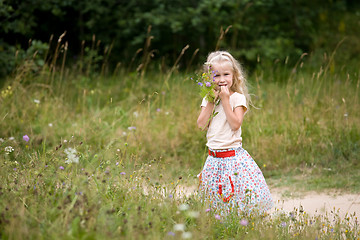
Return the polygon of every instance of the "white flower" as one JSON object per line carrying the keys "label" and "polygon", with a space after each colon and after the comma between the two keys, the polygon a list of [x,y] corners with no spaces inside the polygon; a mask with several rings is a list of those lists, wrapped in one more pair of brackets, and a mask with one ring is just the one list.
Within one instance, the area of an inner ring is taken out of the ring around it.
{"label": "white flower", "polygon": [[189,209],[189,205],[187,204],[182,204],[179,206],[179,210],[181,211],[185,211]]}
{"label": "white flower", "polygon": [[14,151],[14,148],[10,147],[12,146],[8,146],[6,147],[5,148],[5,153],[8,154],[9,154]]}
{"label": "white flower", "polygon": [[62,142],[67,143],[68,141],[66,139]]}
{"label": "white flower", "polygon": [[16,139],[13,137],[11,137],[7,140],[14,141]]}
{"label": "white flower", "polygon": [[185,225],[183,224],[175,224],[174,227],[174,231],[184,231],[185,229]]}
{"label": "white flower", "polygon": [[137,118],[139,115],[139,113],[135,111],[136,112],[133,112],[134,117]]}
{"label": "white flower", "polygon": [[0,138],[0,141],[1,143],[5,141],[4,140],[3,138]]}
{"label": "white flower", "polygon": [[190,239],[192,237],[192,233],[190,232],[183,232],[182,237],[184,239]]}
{"label": "white flower", "polygon": [[199,216],[199,212],[194,211],[190,211],[189,213],[188,211],[188,216],[192,218],[198,218]]}
{"label": "white flower", "polygon": [[77,153],[76,149],[71,148],[67,148],[63,151],[67,154],[67,160],[64,162],[68,164],[71,163],[79,163],[79,157],[75,154]]}
{"label": "white flower", "polygon": [[34,103],[39,104],[40,104],[40,100],[36,99],[34,99]]}
{"label": "white flower", "polygon": [[49,127],[53,127],[53,124],[51,123],[48,124]]}

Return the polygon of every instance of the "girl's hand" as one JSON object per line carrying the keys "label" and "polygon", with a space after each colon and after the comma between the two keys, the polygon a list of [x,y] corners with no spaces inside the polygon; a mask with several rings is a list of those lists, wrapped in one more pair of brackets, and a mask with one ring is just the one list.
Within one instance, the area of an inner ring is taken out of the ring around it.
{"label": "girl's hand", "polygon": [[220,88],[216,88],[218,89],[214,89],[214,97],[215,95],[214,102],[216,102],[218,100],[220,91]]}
{"label": "girl's hand", "polygon": [[231,97],[230,96],[230,92],[227,86],[221,86],[220,89],[219,98],[223,100],[223,99]]}

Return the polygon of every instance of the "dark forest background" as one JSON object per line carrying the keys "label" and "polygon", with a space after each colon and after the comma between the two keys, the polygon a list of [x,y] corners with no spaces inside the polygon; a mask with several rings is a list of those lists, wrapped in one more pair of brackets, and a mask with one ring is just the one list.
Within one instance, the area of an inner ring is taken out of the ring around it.
{"label": "dark forest background", "polygon": [[152,61],[158,61],[162,67],[170,66],[175,62],[182,49],[188,45],[179,64],[180,68],[195,66],[203,62],[208,52],[217,49],[229,50],[249,67],[254,66],[259,59],[270,62],[287,58],[291,61],[296,61],[302,53],[331,53],[339,42],[344,41],[337,59],[341,61],[350,61],[359,55],[360,15],[359,1],[353,0],[224,0],[126,0],[90,0],[86,1],[68,0],[0,0],[0,76],[7,76],[26,58],[35,58],[36,62],[40,66],[51,60],[61,35],[66,32],[61,39],[62,48],[59,50],[68,52],[67,65],[71,65],[84,56],[91,57],[93,62],[106,60],[110,68],[117,65],[127,66],[131,63],[136,70],[136,61],[141,62],[146,53],[151,52]]}

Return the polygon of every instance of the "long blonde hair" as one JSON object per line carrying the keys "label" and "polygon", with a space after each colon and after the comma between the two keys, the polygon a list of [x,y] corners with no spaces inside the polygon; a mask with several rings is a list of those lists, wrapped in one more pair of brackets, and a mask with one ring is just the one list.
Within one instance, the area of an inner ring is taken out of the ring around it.
{"label": "long blonde hair", "polygon": [[212,52],[208,55],[207,60],[204,65],[205,71],[207,71],[211,70],[211,66],[215,63],[220,63],[229,62],[231,65],[233,69],[233,77],[234,75],[233,83],[230,89],[234,92],[237,92],[242,94],[245,96],[247,103],[248,106],[252,105],[251,100],[251,98],[248,92],[247,81],[245,75],[245,74],[241,65],[229,52],[225,51],[214,51],[216,52]]}

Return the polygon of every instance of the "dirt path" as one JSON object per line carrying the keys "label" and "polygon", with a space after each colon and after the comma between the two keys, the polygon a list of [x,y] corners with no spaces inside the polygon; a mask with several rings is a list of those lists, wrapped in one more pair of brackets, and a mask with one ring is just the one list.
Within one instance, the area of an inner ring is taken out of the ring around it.
{"label": "dirt path", "polygon": [[298,194],[291,194],[288,189],[272,189],[272,196],[276,205],[277,209],[282,209],[289,212],[294,210],[294,208],[299,209],[302,205],[303,210],[312,215],[316,215],[328,213],[332,212],[337,212],[341,218],[344,218],[346,214],[355,214],[359,219],[360,215],[360,194],[337,193],[333,192],[329,193],[305,192]]}
{"label": "dirt path", "polygon": [[[304,211],[311,215],[318,215],[328,213],[332,211],[337,212],[341,218],[344,218],[346,214],[354,214],[360,219],[360,194],[349,194],[337,193],[333,192],[329,193],[305,192],[297,193],[292,193],[290,189],[280,188],[272,188],[271,191],[273,199],[275,203],[275,207],[271,210],[275,212],[275,208],[282,210],[286,212],[290,212],[302,207]],[[197,192],[197,187],[195,186],[188,187],[182,186],[178,186],[177,193],[181,196],[189,196]]]}

